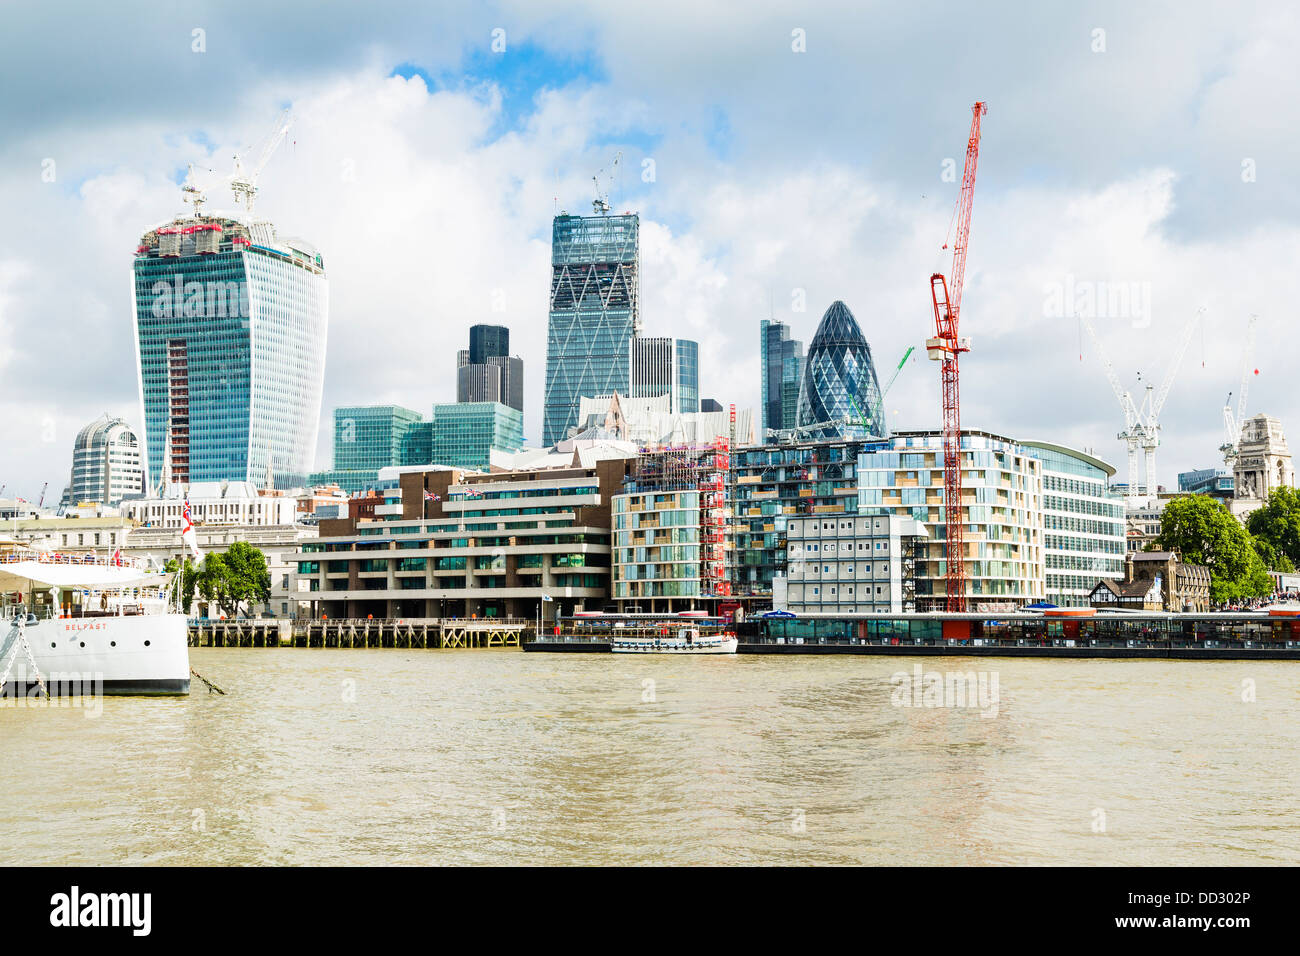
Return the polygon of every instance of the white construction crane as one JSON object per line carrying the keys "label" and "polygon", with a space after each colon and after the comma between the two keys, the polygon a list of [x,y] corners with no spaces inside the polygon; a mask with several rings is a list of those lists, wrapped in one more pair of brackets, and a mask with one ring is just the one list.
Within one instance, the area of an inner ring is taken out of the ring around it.
{"label": "white construction crane", "polygon": [[1224,455],[1225,464],[1231,468],[1237,455],[1241,432],[1243,426],[1254,351],[1256,339],[1256,325],[1259,315],[1253,314],[1249,317],[1245,347],[1243,355],[1241,375],[1235,414],[1232,407],[1232,392],[1229,393],[1223,409],[1225,440],[1219,449]]}
{"label": "white construction crane", "polygon": [[1124,429],[1116,437],[1125,442],[1127,451],[1128,477],[1126,500],[1130,509],[1136,508],[1140,497],[1138,490],[1138,458],[1143,436],[1141,428],[1141,416],[1129,391],[1122,386],[1103,345],[1089,321],[1080,315],[1079,320],[1091,337],[1098,351],[1098,355],[1109,383],[1120,405],[1125,422]]}
{"label": "white construction crane", "polygon": [[599,171],[593,178],[596,194],[593,203],[594,212],[598,215],[605,215],[609,213],[611,208],[609,201],[610,191],[614,184],[617,171],[621,160],[622,154],[621,150],[616,153],[609,172],[609,186],[602,190],[600,179],[600,174],[603,170]]}
{"label": "white construction crane", "polygon": [[292,122],[289,109],[284,109],[280,115],[272,131],[259,146],[252,147],[242,157],[238,154],[234,158],[234,167],[230,179],[230,184],[237,205],[242,204],[246,215],[251,219],[258,187],[257,182],[261,172],[290,129]]}
{"label": "white construction crane", "polygon": [[198,218],[201,214],[201,206],[207,199],[205,187],[200,185],[195,176],[195,165],[191,162],[188,166],[187,175],[181,187],[183,194],[184,201],[192,204],[194,217]]}
{"label": "white construction crane", "polygon": [[1150,497],[1156,497],[1158,485],[1156,479],[1156,449],[1159,444],[1159,417],[1180,367],[1196,327],[1207,309],[1203,306],[1196,311],[1182,331],[1175,353],[1158,392],[1152,393],[1152,386],[1148,385],[1144,409],[1142,446],[1145,454],[1146,494]]}
{"label": "white construction crane", "polygon": [[[1152,499],[1157,493],[1156,449],[1159,444],[1159,417],[1177,375],[1196,326],[1205,311],[1202,306],[1190,319],[1181,334],[1168,369],[1158,391],[1151,385],[1146,385],[1146,393],[1140,406],[1134,402],[1131,393],[1121,385],[1110,361],[1092,325],[1080,316],[1080,321],[1088,332],[1096,346],[1109,382],[1124,414],[1125,427],[1116,437],[1126,444],[1128,463],[1128,482],[1126,502],[1130,509],[1137,507],[1143,495]],[[1144,481],[1139,487],[1138,478],[1138,463],[1139,449],[1145,458]]]}

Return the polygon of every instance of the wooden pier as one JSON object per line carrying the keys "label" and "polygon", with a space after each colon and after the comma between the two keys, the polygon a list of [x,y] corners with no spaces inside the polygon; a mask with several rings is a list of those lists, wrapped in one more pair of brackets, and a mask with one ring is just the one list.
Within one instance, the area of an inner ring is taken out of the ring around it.
{"label": "wooden pier", "polygon": [[405,649],[519,647],[525,635],[536,629],[533,621],[484,618],[480,619],[412,619],[390,620],[362,619],[338,620],[282,620],[278,619],[192,622],[189,626],[189,645],[193,647],[237,647],[260,648],[283,647],[324,648],[401,648]]}

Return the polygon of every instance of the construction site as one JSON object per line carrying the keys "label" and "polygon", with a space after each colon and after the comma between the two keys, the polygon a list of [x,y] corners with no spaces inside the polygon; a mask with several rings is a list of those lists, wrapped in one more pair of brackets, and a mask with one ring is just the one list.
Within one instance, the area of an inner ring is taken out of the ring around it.
{"label": "construction site", "polygon": [[724,604],[732,605],[731,561],[732,543],[728,485],[731,472],[730,442],[724,437],[711,442],[640,449],[624,483],[624,492],[613,498],[613,599],[622,613],[695,610],[721,611]]}

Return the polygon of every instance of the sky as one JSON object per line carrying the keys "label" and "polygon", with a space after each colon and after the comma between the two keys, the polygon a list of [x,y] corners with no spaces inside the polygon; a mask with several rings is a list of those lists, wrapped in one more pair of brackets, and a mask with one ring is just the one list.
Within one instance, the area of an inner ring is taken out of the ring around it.
{"label": "sky", "polygon": [[[330,322],[317,468],[330,466],[330,414],[335,405],[397,403],[422,411],[455,397],[455,355],[475,323],[505,324],[525,365],[525,438],[540,443],[552,216],[590,211],[598,174],[615,210],[641,213],[643,331],[699,340],[701,396],[759,408],[759,319],[777,318],[808,344],[825,309],[839,298],[856,314],[884,380],[910,345],[918,347],[885,400],[892,428],[940,427],[939,371],[920,347],[934,330],[928,276],[951,268],[950,231],[973,101],[986,101],[960,332],[973,342],[961,365],[963,426],[1091,450],[1126,473],[1120,408],[1077,312],[1087,317],[1125,388],[1161,383],[1182,340],[1188,345],[1161,416],[1160,482],[1174,487],[1179,470],[1221,466],[1222,406],[1248,369],[1248,411],[1296,422],[1285,295],[1300,260],[1300,137],[1290,105],[1300,100],[1300,12],[1284,4],[839,2],[629,5],[575,1],[326,5],[289,0],[279,3],[10,5],[0,39],[0,387],[0,481],[7,496],[56,498],[67,482],[76,431],[105,411],[141,426],[131,318],[131,255],[142,233],[183,211],[179,185],[189,164],[211,184],[208,209],[233,207],[222,185],[234,155],[263,140],[287,106],[294,126],[262,173],[257,208],[286,236],[303,236],[322,252],[330,280]],[[1245,331],[1257,313],[1257,347],[1247,363]]]}

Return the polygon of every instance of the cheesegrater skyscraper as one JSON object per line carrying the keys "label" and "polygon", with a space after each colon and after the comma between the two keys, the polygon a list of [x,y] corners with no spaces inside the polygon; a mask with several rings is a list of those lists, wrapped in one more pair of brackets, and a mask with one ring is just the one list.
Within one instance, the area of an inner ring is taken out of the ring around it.
{"label": "cheesegrater skyscraper", "polygon": [[543,430],[543,444],[550,447],[567,436],[568,429],[577,423],[580,398],[615,394],[630,395],[632,338],[639,330],[639,218],[636,214],[584,216],[562,214],[554,218]]}

